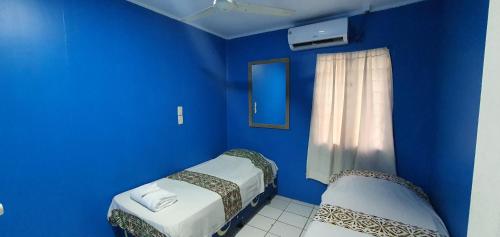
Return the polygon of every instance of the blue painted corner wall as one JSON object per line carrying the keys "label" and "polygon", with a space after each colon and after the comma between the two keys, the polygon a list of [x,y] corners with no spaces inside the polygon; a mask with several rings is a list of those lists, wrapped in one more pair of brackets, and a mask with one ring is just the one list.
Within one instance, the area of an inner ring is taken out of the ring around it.
{"label": "blue painted corner wall", "polygon": [[436,118],[435,125],[435,148],[432,156],[431,171],[431,187],[429,191],[435,207],[448,226],[451,236],[456,237],[467,237],[467,230],[474,161],[481,88],[486,31],[489,0],[469,1],[465,0],[453,1],[447,0],[441,2],[441,15],[439,35],[439,48],[436,55],[439,61],[439,66],[436,71],[437,76],[436,85],[436,96],[434,101]]}
{"label": "blue painted corner wall", "polygon": [[[389,47],[393,63],[394,85],[394,131],[398,170],[400,175],[428,189],[430,172],[430,158],[432,154],[434,124],[433,101],[435,97],[435,80],[434,69],[436,65],[434,54],[437,49],[436,39],[428,36],[436,34],[438,17],[438,3],[433,1],[427,1],[422,3],[350,18],[350,43],[346,46],[294,52],[289,49],[287,39],[287,31],[283,30],[230,40],[227,44],[227,134],[229,148],[246,146],[262,152],[267,156],[276,161],[280,168],[279,179],[281,194],[309,202],[318,203],[325,186],[313,180],[306,180],[305,173],[316,59],[317,54],[362,50],[383,47]],[[290,118],[290,130],[284,130],[248,128],[247,87],[246,66],[249,61],[262,60],[282,57],[290,58],[291,79]]]}
{"label": "blue painted corner wall", "polygon": [[[0,236],[19,237],[31,236],[80,237],[114,236],[106,219],[107,208],[113,196],[121,192],[214,157],[226,149],[225,72],[225,40],[180,23],[125,1],[78,0],[1,0],[0,5],[0,199],[7,211],[0,219]],[[177,126],[177,105],[184,105],[185,125]]]}
{"label": "blue painted corner wall", "polygon": [[[247,146],[260,151],[276,161],[280,169],[279,177],[281,194],[309,202],[318,203],[325,186],[317,182],[305,179],[306,160],[316,55],[320,53],[332,53],[386,47],[390,49],[393,66],[394,106],[393,117],[397,167],[399,175],[423,187],[432,197],[434,206],[442,217],[453,237],[465,237],[467,233],[468,216],[474,159],[486,27],[487,23],[488,0],[474,1],[428,1],[362,16],[350,17],[350,43],[346,46],[295,52],[290,51],[287,44],[287,32],[283,30],[230,40],[227,44],[227,147]],[[246,65],[248,61],[268,59],[278,57],[289,57],[291,62],[291,92],[290,131],[248,128],[246,118]]]}

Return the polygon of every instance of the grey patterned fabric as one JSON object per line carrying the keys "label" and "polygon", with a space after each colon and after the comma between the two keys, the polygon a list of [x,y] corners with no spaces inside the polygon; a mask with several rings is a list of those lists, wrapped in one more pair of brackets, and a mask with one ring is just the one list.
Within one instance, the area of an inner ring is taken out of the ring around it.
{"label": "grey patterned fabric", "polygon": [[342,177],[347,176],[358,176],[374,178],[386,180],[395,183],[399,184],[414,192],[421,198],[427,202],[430,203],[429,197],[427,195],[421,188],[406,180],[397,176],[379,172],[363,170],[347,170],[342,172],[338,174],[332,175],[330,179],[330,183],[333,183]]}
{"label": "grey patterned fabric", "polygon": [[168,237],[157,230],[153,227],[134,215],[126,213],[121,210],[116,209],[112,211],[111,215],[108,219],[109,223],[113,226],[122,228],[122,229],[127,231],[136,237]]}
{"label": "grey patterned fabric", "polygon": [[255,166],[263,171],[265,184],[266,186],[272,183],[273,183],[274,176],[272,168],[272,165],[265,159],[263,155],[257,152],[245,149],[234,149],[227,151],[223,154],[235,157],[245,158],[250,160]]}
{"label": "grey patterned fabric", "polygon": [[218,194],[222,197],[224,208],[226,221],[230,220],[234,216],[242,209],[242,202],[240,190],[238,185],[232,182],[213,176],[206,174],[190,171],[185,170],[175,174],[168,176],[167,178],[186,182],[209,190],[214,192]]}
{"label": "grey patterned fabric", "polygon": [[314,218],[314,220],[339,226],[354,231],[371,235],[377,237],[438,237],[442,236],[438,232],[407,224],[396,221],[366,214],[337,206],[327,204],[321,206]]}

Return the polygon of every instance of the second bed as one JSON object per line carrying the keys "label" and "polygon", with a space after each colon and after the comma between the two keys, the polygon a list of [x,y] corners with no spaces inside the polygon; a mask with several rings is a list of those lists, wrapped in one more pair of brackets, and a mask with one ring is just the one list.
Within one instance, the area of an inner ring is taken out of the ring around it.
{"label": "second bed", "polygon": [[332,177],[329,186],[322,196],[321,206],[305,232],[304,237],[366,237],[370,236],[383,237],[448,237],[449,235],[444,224],[433,208],[427,196],[422,189],[399,177],[383,173],[371,171],[345,171]]}

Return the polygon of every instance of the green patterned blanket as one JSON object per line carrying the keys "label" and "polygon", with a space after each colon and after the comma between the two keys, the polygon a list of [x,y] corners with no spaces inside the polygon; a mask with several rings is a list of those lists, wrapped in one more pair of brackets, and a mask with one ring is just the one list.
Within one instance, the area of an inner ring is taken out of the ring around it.
{"label": "green patterned blanket", "polygon": [[313,220],[335,225],[358,232],[367,234],[372,236],[379,237],[440,237],[441,235],[436,231],[430,230],[396,221],[371,215],[332,205],[325,204],[320,207]]}
{"label": "green patterned blanket", "polygon": [[118,209],[113,209],[111,215],[108,219],[109,222],[112,226],[119,227],[122,229],[127,231],[136,237],[168,237],[138,217],[134,215],[130,214]]}
{"label": "green patterned blanket", "polygon": [[264,175],[264,181],[266,186],[273,183],[274,177],[272,166],[264,157],[263,155],[257,152],[245,149],[234,149],[227,151],[223,154],[235,157],[245,158],[250,160],[255,166],[263,171]]}
{"label": "green patterned blanket", "polygon": [[167,178],[186,182],[209,190],[214,192],[220,195],[222,199],[224,207],[226,221],[228,221],[239,212],[242,208],[242,202],[240,190],[238,185],[232,182],[213,176],[206,174],[190,171],[185,170],[178,173],[168,176]]}

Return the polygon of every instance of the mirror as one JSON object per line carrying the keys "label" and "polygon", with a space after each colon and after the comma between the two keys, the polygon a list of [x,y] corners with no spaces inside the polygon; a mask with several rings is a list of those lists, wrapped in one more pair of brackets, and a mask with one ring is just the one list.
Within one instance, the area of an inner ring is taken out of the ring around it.
{"label": "mirror", "polygon": [[279,129],[289,129],[289,58],[276,59],[261,61],[250,62],[248,65],[248,76],[249,90],[248,94],[249,100],[249,123],[250,127],[274,128]]}

